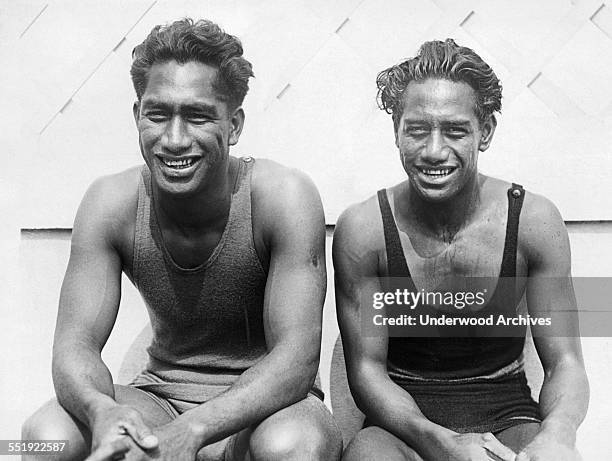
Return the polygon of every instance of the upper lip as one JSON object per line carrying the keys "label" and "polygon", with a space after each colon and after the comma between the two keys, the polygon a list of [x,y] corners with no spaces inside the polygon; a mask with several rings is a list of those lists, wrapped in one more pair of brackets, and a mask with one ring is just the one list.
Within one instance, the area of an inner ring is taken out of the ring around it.
{"label": "upper lip", "polygon": [[416,165],[416,168],[420,170],[435,171],[452,170],[457,168],[456,166],[450,165],[446,165],[442,166],[438,165],[436,166]]}
{"label": "upper lip", "polygon": [[189,159],[196,160],[201,158],[201,155],[193,154],[183,154],[177,155],[161,153],[154,153],[156,154],[154,155],[163,160],[172,161],[187,159]]}

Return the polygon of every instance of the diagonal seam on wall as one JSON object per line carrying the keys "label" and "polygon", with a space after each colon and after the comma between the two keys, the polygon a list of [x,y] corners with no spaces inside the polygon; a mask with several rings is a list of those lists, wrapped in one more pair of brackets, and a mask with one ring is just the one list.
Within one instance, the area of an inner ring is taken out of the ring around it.
{"label": "diagonal seam on wall", "polygon": [[133,30],[153,7],[158,1],[154,0],[139,17],[133,25],[129,28],[118,42],[102,59],[71,94],[68,99],[43,127],[38,134],[40,137],[61,113],[62,114],[72,102],[74,97],[96,73],[104,64],[108,59],[126,40],[127,35]]}

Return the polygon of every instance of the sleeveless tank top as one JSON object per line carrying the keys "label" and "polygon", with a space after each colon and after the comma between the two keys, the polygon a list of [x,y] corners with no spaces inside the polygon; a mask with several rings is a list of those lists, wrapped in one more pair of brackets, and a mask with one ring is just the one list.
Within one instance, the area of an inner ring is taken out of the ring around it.
{"label": "sleeveless tank top", "polygon": [[[133,281],[145,301],[150,317],[153,335],[151,344],[148,349],[149,359],[147,370],[166,383],[230,385],[240,374],[260,360],[267,352],[263,324],[263,304],[267,275],[262,266],[254,246],[251,213],[251,178],[254,161],[248,157],[240,159],[227,222],[219,242],[207,260],[196,268],[183,268],[173,260],[164,242],[155,211],[150,172],[147,167],[143,166],[139,188],[132,271]],[[200,392],[192,386],[184,393],[188,396]]]}
{"label": "sleeveless tank top", "polygon": [[[433,338],[421,337],[390,337],[388,343],[388,370],[390,377],[404,380],[411,377],[430,379],[453,379],[457,380],[492,375],[505,369],[509,372],[516,372],[521,367],[526,328],[523,326],[520,337],[437,337]],[[410,279],[411,275],[405,258],[398,231],[389,203],[386,190],[380,190],[378,196],[383,224],[389,277],[400,277]],[[508,201],[508,215],[502,261],[498,280],[516,275],[516,259],[519,219],[524,197],[524,191],[521,185],[513,184],[507,193]],[[512,284],[498,282],[495,291],[485,308],[486,313],[501,312],[508,312],[508,308],[515,310],[517,305]],[[408,280],[409,289],[417,291],[412,281]]]}

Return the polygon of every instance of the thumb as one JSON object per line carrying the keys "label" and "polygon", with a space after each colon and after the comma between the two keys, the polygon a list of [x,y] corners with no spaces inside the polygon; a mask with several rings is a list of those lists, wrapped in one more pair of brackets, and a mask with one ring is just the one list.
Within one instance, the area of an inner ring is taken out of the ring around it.
{"label": "thumb", "polygon": [[143,449],[148,450],[157,448],[158,444],[158,439],[144,423],[139,417],[130,421],[122,423],[122,427],[126,433],[133,439],[135,443]]}

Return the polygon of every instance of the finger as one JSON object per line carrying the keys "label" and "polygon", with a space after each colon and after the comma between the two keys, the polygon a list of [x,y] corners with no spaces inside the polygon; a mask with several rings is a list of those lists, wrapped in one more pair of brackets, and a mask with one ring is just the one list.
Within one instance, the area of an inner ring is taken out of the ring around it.
{"label": "finger", "polygon": [[512,450],[503,444],[492,434],[489,433],[484,435],[485,442],[483,446],[489,456],[496,461],[516,461],[516,453]]}
{"label": "finger", "polygon": [[128,451],[130,447],[129,440],[127,437],[122,437],[109,442],[99,446],[95,451],[91,453],[89,457],[87,457],[85,461],[110,461],[116,458],[117,456],[122,455]]}
{"label": "finger", "polygon": [[156,449],[158,445],[158,439],[144,423],[139,419],[136,420],[122,423],[122,427],[129,436],[142,448],[146,450]]}
{"label": "finger", "polygon": [[507,457],[502,457],[497,455],[491,451],[486,448],[484,448],[485,451],[489,459],[496,461],[518,461],[518,457],[517,459],[515,455],[509,458]]}

